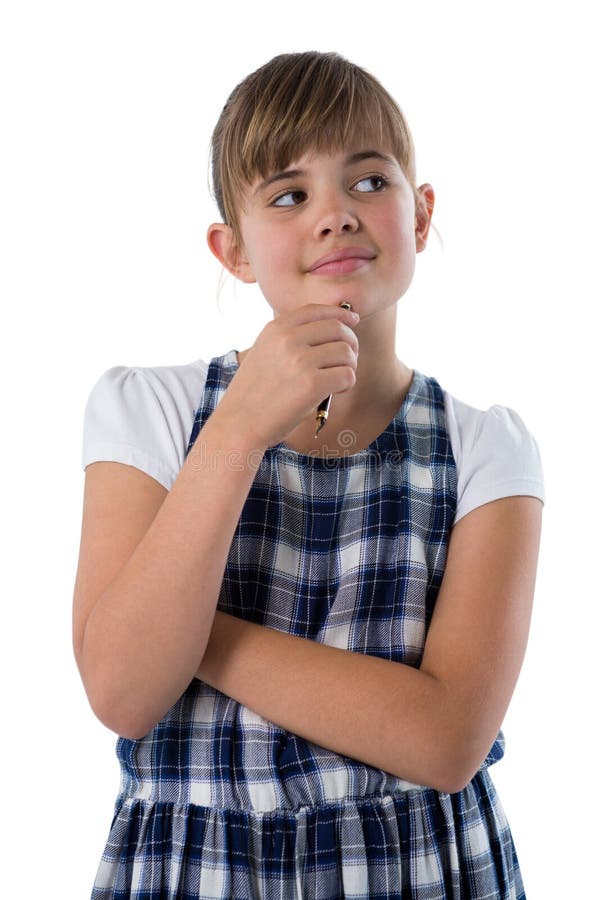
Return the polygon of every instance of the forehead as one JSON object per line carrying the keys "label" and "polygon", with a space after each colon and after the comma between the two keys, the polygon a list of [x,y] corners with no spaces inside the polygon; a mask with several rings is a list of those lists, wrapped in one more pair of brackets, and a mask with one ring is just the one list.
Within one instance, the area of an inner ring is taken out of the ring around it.
{"label": "forehead", "polygon": [[282,169],[299,160],[315,160],[319,158],[337,159],[354,156],[359,153],[369,150],[396,158],[399,148],[391,135],[376,133],[368,127],[358,128],[352,133],[344,134],[334,128],[329,129],[325,126],[317,134],[298,133],[287,135],[282,141],[275,137],[271,140],[267,139],[259,152],[254,154],[250,165],[255,176],[265,176],[271,172]]}
{"label": "forehead", "polygon": [[328,150],[324,151],[313,148],[293,158],[289,162],[280,164],[274,163],[272,168],[256,174],[249,186],[252,194],[258,193],[276,181],[308,174],[315,170],[323,168],[347,168],[366,163],[401,170],[401,166],[391,150],[387,148],[383,149],[375,146],[358,146],[344,151]]}

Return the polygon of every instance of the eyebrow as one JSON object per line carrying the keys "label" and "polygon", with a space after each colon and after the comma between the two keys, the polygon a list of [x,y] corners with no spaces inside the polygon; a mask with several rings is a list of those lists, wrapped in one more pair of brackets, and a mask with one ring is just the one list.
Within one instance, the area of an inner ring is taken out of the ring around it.
{"label": "eyebrow", "polygon": [[[306,171],[299,169],[290,169],[284,171],[278,172],[268,177],[258,185],[253,194],[255,196],[276,182],[290,179],[306,175]],[[347,157],[345,161],[345,166],[349,166],[368,159],[376,159],[391,164],[395,162],[394,158],[377,150],[364,150],[352,154]]]}

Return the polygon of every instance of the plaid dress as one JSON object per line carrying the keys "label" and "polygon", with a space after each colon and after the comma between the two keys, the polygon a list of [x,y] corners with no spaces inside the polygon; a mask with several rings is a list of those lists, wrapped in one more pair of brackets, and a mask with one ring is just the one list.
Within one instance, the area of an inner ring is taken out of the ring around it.
{"label": "plaid dress", "polygon": [[[525,897],[511,832],[487,769],[505,752],[501,731],[480,769],[464,790],[451,794],[415,784],[319,746],[281,728],[197,679],[193,681],[180,699],[148,735],[141,740],[119,739],[116,747],[123,778],[113,821],[92,894],[93,900],[200,900],[206,898],[326,900],[337,898],[436,900],[455,898],[514,900]],[[226,564],[218,610],[325,644],[418,667],[444,568],[457,497],[456,468],[445,423],[443,393],[437,381],[415,370],[411,387],[396,417],[369,448],[347,457],[320,458],[295,452],[282,443],[266,450],[240,517]],[[212,359],[187,448],[188,452],[238,369],[236,350]]]}

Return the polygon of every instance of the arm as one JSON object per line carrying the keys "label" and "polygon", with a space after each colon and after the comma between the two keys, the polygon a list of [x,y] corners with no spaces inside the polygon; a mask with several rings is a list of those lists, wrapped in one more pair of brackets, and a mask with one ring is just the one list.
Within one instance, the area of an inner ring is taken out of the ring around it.
{"label": "arm", "polygon": [[[412,667],[371,656],[336,648],[239,619],[217,611],[207,649],[197,677],[285,729],[336,752],[399,775],[398,764],[403,761],[402,778],[410,779],[411,758],[419,735],[428,746],[434,737],[434,724],[431,711],[441,706],[443,687],[435,678]],[[400,735],[398,716],[401,708],[403,729]],[[404,751],[398,746],[399,739],[407,745]]]}
{"label": "arm", "polygon": [[414,782],[452,793],[465,786],[480,766],[500,728],[523,661],[531,613],[541,530],[542,503],[533,497],[508,497],[483,505],[462,518],[452,530],[444,574],[419,669],[375,657],[334,648],[218,613],[197,677],[280,726],[322,746]]}
{"label": "arm", "polygon": [[105,725],[125,737],[138,738],[146,734],[181,696],[192,679],[208,641],[232,536],[265,449],[237,427],[235,420],[217,409],[207,422],[169,492],[136,468],[111,462],[95,462],[86,472],[82,536],[73,610],[74,652],[92,709]]}
{"label": "arm", "polygon": [[265,452],[312,412],[322,396],[351,389],[355,382],[357,339],[350,327],[356,324],[355,313],[325,304],[311,303],[279,315],[265,326],[209,417],[168,493],[148,476],[127,465],[105,461],[94,462],[86,476],[81,547],[73,601],[73,641],[76,660],[93,710],[108,727],[127,737],[142,737],[155,725],[187,689],[204,654],[213,621],[227,559],[240,515]]}

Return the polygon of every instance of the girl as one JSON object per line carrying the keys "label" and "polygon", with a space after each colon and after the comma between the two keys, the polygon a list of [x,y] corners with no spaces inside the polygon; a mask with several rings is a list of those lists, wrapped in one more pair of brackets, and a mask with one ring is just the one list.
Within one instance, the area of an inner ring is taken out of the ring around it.
{"label": "girl", "polygon": [[[274,315],[250,348],[176,367],[110,369],[97,381],[86,406],[83,461],[86,474],[81,550],[74,595],[74,649],[94,713],[117,734],[122,781],[110,834],[95,881],[92,898],[463,898],[520,898],[525,896],[511,833],[487,769],[505,752],[501,726],[522,663],[533,600],[544,491],[538,447],[515,411],[498,405],[482,412],[448,395],[434,378],[408,368],[395,354],[396,305],[411,284],[417,254],[425,249],[435,200],[430,184],[416,185],[413,140],[399,108],[373,76],[335,54],[308,53],[278,56],[245,79],[232,93],[213,132],[212,181],[222,220],[208,228],[208,246],[237,279],[258,284]],[[329,394],[334,397],[326,424],[315,437],[315,410]]]}

